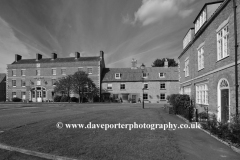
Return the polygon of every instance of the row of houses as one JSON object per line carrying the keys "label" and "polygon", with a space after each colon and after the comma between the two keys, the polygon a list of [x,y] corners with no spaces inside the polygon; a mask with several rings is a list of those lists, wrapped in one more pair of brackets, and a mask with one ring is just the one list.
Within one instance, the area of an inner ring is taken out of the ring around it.
{"label": "row of houses", "polygon": [[183,40],[183,50],[179,57],[179,71],[180,93],[187,94],[194,100],[197,108],[200,112],[206,109],[210,112],[217,114],[218,120],[224,122],[229,121],[231,115],[236,113],[239,105],[238,100],[240,99],[238,87],[240,80],[239,74],[240,68],[240,54],[238,45],[240,38],[240,0],[227,0],[223,1],[217,1],[205,4],[194,21],[194,28],[190,28]]}
{"label": "row of houses", "polygon": [[178,58],[179,62],[179,67],[168,67],[167,60],[164,67],[146,67],[143,69],[137,65],[137,60],[132,60],[132,65],[128,68],[105,68],[104,53],[102,50],[99,56],[93,57],[83,57],[76,51],[75,57],[67,58],[58,58],[57,54],[53,53],[51,58],[42,58],[42,55],[36,53],[36,59],[24,59],[19,55],[15,55],[15,61],[7,66],[6,86],[6,99],[10,100],[14,97],[18,97],[36,102],[52,100],[54,96],[54,84],[58,78],[68,75],[80,70],[87,72],[96,84],[99,89],[99,94],[103,100],[116,99],[120,98],[124,101],[139,102],[143,100],[150,103],[165,103],[168,95],[174,93],[189,94],[200,113],[207,108],[209,112],[216,113],[220,121],[229,121],[231,114],[236,114],[239,95],[238,86],[240,77],[238,73],[240,69],[239,65],[240,61],[240,55],[238,46],[240,37],[240,6],[239,8],[240,1],[231,0],[217,1],[205,4],[193,22],[195,27],[189,29],[183,40],[183,49]]}

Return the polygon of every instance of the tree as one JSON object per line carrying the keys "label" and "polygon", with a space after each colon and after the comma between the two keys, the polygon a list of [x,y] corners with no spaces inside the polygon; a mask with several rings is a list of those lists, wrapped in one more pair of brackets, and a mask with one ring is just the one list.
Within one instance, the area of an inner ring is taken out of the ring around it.
{"label": "tree", "polygon": [[69,103],[70,101],[70,93],[72,92],[73,88],[73,76],[71,75],[67,75],[69,76],[62,77],[59,79],[58,80],[55,85],[54,92],[64,94],[62,93],[67,94],[68,100]]}
{"label": "tree", "polygon": [[73,76],[73,89],[74,93],[78,94],[79,96],[79,101],[80,103],[83,102],[83,99],[87,94],[88,93],[92,91],[96,88],[96,86],[92,80],[88,77],[88,74],[82,71],[80,71],[76,72]]}
{"label": "tree", "polygon": [[92,102],[94,101],[94,98],[99,96],[99,90],[96,86],[94,82],[90,79],[87,86],[87,95],[88,99]]}
{"label": "tree", "polygon": [[177,67],[178,65],[178,63],[173,59],[168,58],[162,58],[164,59],[157,59],[153,62],[152,67],[164,67],[164,65],[165,59],[169,60],[168,61],[168,67]]}

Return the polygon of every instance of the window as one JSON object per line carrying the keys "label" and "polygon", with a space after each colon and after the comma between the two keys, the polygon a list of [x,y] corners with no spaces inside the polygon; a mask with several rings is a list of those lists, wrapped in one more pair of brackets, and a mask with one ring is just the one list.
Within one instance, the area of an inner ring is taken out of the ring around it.
{"label": "window", "polygon": [[107,84],[107,88],[108,90],[112,90],[112,84]]}
{"label": "window", "polygon": [[27,70],[21,70],[21,76],[25,76],[25,71]]}
{"label": "window", "polygon": [[93,68],[87,68],[87,70],[88,74],[92,74],[93,72]]}
{"label": "window", "polygon": [[201,104],[208,105],[208,88],[207,84],[200,84],[202,85],[197,85],[196,88],[196,102],[197,104]]}
{"label": "window", "polygon": [[24,101],[26,98],[26,92],[21,92],[21,97]]}
{"label": "window", "polygon": [[16,87],[16,80],[12,80],[12,86],[15,87]]}
{"label": "window", "polygon": [[66,69],[61,69],[61,73],[62,75],[66,75]]}
{"label": "window", "polygon": [[143,73],[143,78],[147,78],[147,73]]}
{"label": "window", "polygon": [[229,38],[229,29],[227,24],[226,26],[217,33],[217,51],[218,55],[217,56],[217,60],[220,60],[228,56],[229,56],[228,50]]}
{"label": "window", "polygon": [[202,47],[198,49],[198,70],[200,70],[204,68],[204,48]]}
{"label": "window", "polygon": [[196,34],[201,27],[202,27],[205,22],[207,17],[206,16],[206,9],[204,9],[202,13],[200,15],[195,23],[195,32]]}
{"label": "window", "polygon": [[115,75],[115,79],[120,79],[121,74],[120,73],[116,73]]}
{"label": "window", "polygon": [[41,80],[37,80],[37,85],[41,85]]}
{"label": "window", "polygon": [[191,94],[191,87],[184,87],[183,90],[183,94],[186,94],[190,96]]}
{"label": "window", "polygon": [[125,84],[120,84],[120,89],[123,90],[125,89]]}
{"label": "window", "polygon": [[16,70],[14,68],[12,71],[12,76],[16,76]]}
{"label": "window", "polygon": [[184,68],[185,73],[185,77],[188,77],[189,75],[189,60],[188,57],[185,61],[185,70]]}
{"label": "window", "polygon": [[143,100],[148,100],[148,95],[149,94],[145,93],[143,95]]}
{"label": "window", "polygon": [[143,88],[146,89],[148,89],[148,83],[144,83],[144,84]]}
{"label": "window", "polygon": [[26,86],[26,84],[25,80],[21,80],[21,86],[24,87]]}
{"label": "window", "polygon": [[165,94],[160,94],[160,100],[166,100],[166,98]]}
{"label": "window", "polygon": [[36,75],[39,76],[40,76],[40,70],[36,70]]}
{"label": "window", "polygon": [[12,92],[12,98],[18,97],[16,95],[16,92]]}
{"label": "window", "polygon": [[46,91],[43,91],[43,98],[46,98]]}
{"label": "window", "polygon": [[164,76],[165,78],[164,73],[159,73],[159,77],[162,78],[164,78]]}
{"label": "window", "polygon": [[52,79],[52,84],[53,86],[56,85],[56,79]]}
{"label": "window", "polygon": [[160,83],[160,89],[166,89],[166,84],[164,83]]}
{"label": "window", "polygon": [[56,69],[52,69],[52,75],[56,75]]}
{"label": "window", "polygon": [[79,66],[78,71],[83,71],[83,69],[84,68],[80,67]]}

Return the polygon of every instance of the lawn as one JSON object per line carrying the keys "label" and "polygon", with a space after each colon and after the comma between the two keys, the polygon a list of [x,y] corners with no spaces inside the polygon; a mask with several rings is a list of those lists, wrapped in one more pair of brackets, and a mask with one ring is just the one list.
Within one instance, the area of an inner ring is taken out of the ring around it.
{"label": "lawn", "polygon": [[3,150],[0,149],[0,159],[3,160],[1,159],[6,160],[47,160],[45,159],[36,157],[23,154],[22,153],[14,152]]}
{"label": "lawn", "polygon": [[60,156],[65,156],[70,158],[91,159],[144,159],[142,160],[151,159],[162,159],[166,160],[171,159],[176,159],[180,160],[185,158],[181,153],[174,137],[173,132],[170,131],[142,129],[133,129],[130,131],[127,129],[110,129],[106,131],[103,129],[56,129],[56,122],[61,122],[71,124],[77,123],[78,124],[88,124],[89,122],[97,124],[116,124],[120,123],[125,124],[131,124],[135,122],[139,124],[147,123],[146,124],[166,123],[158,112],[162,112],[162,109],[158,108],[148,108],[143,110],[139,107],[125,106],[127,107],[116,107],[116,109],[108,109],[85,110],[82,107],[84,114],[80,114],[68,116],[63,116],[60,118],[56,118],[40,121],[39,122],[13,129],[0,134],[0,142],[12,146]]}

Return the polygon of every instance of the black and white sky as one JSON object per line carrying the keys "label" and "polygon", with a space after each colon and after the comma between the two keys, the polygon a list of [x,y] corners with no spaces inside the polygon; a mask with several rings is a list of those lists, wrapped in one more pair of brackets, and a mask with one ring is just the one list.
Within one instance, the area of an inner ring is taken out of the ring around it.
{"label": "black and white sky", "polygon": [[151,66],[152,62],[157,58],[177,58],[180,54],[182,50],[182,41],[186,33],[193,25],[193,21],[205,3],[217,0],[0,0],[0,72],[6,72],[6,64],[11,64],[14,60],[14,55],[18,54],[22,55],[23,59],[34,58],[36,53],[40,53],[47,58],[54,52],[58,54],[58,57],[66,57],[73,56],[76,51],[81,52],[81,56],[98,56],[101,49],[105,52],[105,59],[107,67],[130,67],[130,63],[133,58],[137,59],[139,64],[143,63],[147,66]]}

